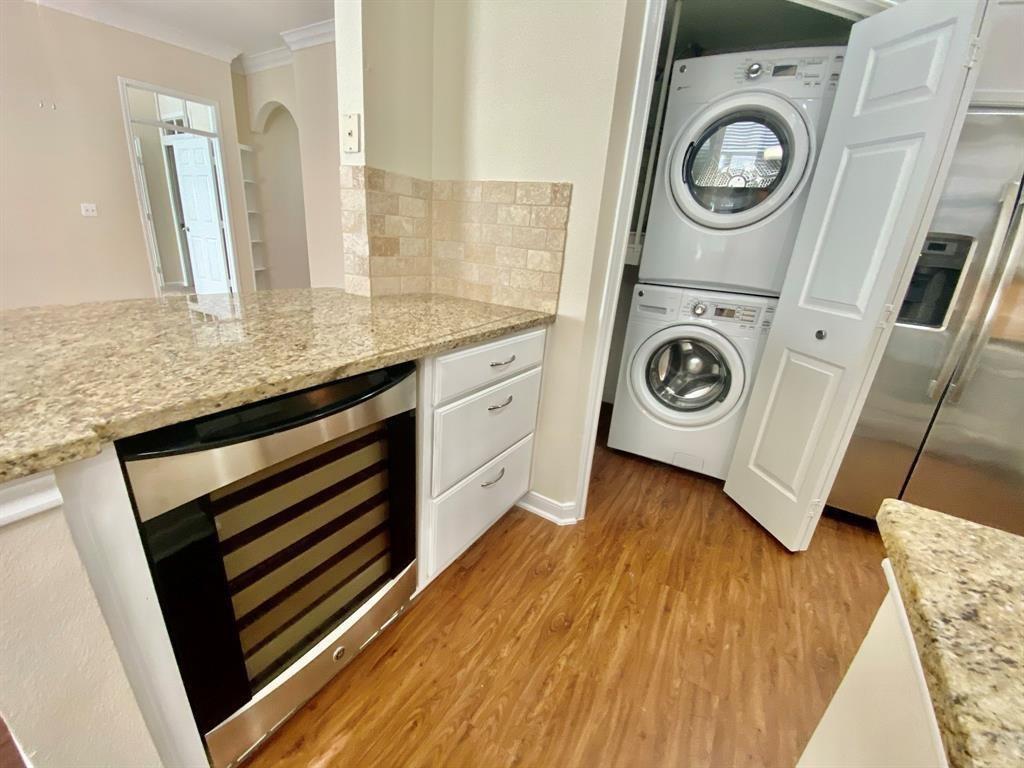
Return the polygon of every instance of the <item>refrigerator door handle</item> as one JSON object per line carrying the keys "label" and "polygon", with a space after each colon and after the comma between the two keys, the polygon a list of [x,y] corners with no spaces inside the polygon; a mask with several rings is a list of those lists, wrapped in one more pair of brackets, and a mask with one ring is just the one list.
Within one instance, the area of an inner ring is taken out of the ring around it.
{"label": "refrigerator door handle", "polygon": [[957,370],[950,384],[948,397],[951,403],[958,403],[964,390],[976,371],[983,351],[989,340],[1000,302],[1017,269],[1024,246],[1024,228],[1021,224],[1024,210],[1024,200],[1016,209],[1008,238],[1009,242],[1008,250],[1003,267],[986,309],[980,327],[964,362]]}
{"label": "refrigerator door handle", "polygon": [[989,292],[994,273],[1004,249],[1014,212],[1020,186],[1020,182],[1009,182],[1004,189],[1000,209],[993,232],[993,238],[986,253],[976,287],[970,300],[961,324],[936,375],[929,383],[927,390],[928,397],[935,401],[940,400],[945,390],[945,385],[953,375],[976,326],[976,319],[980,311],[980,303]]}

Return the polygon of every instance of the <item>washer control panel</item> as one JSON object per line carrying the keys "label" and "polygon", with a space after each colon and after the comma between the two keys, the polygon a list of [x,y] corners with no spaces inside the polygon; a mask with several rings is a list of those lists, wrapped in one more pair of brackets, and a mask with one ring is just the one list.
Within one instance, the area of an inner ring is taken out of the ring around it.
{"label": "washer control panel", "polygon": [[726,322],[741,329],[753,331],[759,329],[766,334],[771,325],[775,307],[735,302],[720,302],[705,298],[689,299],[682,308],[681,316],[710,321],[717,323]]}

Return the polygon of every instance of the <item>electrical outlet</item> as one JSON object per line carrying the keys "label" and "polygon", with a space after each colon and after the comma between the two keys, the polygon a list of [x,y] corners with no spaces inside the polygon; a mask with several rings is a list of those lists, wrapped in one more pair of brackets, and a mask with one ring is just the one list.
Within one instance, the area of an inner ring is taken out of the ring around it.
{"label": "electrical outlet", "polygon": [[97,205],[94,203],[81,203],[81,215],[84,217],[98,217]]}

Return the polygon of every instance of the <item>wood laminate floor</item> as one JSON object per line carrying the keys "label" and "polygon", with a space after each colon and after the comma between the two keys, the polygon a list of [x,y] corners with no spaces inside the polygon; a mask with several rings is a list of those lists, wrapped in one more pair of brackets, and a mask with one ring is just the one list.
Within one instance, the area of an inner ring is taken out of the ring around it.
{"label": "wood laminate floor", "polygon": [[426,590],[409,612],[389,628],[259,750],[249,764],[252,768],[304,766],[428,766],[497,768],[501,766],[793,766],[867,630],[886,590],[879,564],[885,553],[875,532],[823,517],[809,551],[794,556],[783,549],[725,496],[720,483],[599,446],[585,522],[560,528],[521,510],[512,510]]}

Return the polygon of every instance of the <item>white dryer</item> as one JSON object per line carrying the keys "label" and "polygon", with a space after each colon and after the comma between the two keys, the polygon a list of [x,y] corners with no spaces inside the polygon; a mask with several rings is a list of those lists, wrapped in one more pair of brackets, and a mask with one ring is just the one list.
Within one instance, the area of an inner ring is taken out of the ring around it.
{"label": "white dryer", "polygon": [[634,289],[612,417],[608,446],[723,479],[735,446],[752,381],[774,315],[776,299],[764,297],[638,284]]}
{"label": "white dryer", "polygon": [[699,287],[778,296],[805,202],[810,179],[832,105],[845,47],[817,47],[725,54],[676,61],[673,66],[669,96],[639,274],[642,282]]}

